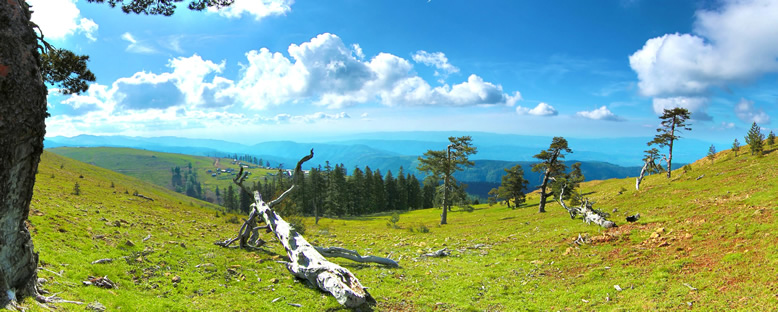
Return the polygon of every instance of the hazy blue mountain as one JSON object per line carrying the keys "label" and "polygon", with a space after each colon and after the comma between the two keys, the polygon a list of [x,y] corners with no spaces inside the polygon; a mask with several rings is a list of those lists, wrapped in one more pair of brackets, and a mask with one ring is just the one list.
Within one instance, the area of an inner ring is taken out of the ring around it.
{"label": "hazy blue mountain", "polygon": [[[391,170],[395,176],[402,166],[405,172],[424,178],[417,171],[418,157],[428,150],[442,150],[446,148],[449,136],[471,135],[479,152],[471,157],[477,165],[455,175],[457,179],[471,184],[470,192],[483,196],[496,184],[500,183],[505,168],[509,168],[516,164],[521,164],[532,187],[540,182],[539,174],[531,172],[530,168],[535,162],[532,156],[548,146],[552,138],[548,137],[474,132],[394,132],[390,133],[368,133],[343,136],[313,143],[303,143],[288,141],[264,142],[252,145],[216,140],[164,137],[150,138],[119,136],[98,136],[84,135],[73,137],[49,137],[44,142],[46,148],[63,146],[84,147],[108,146],[113,147],[127,147],[157,151],[205,156],[250,155],[270,162],[273,167],[283,163],[285,168],[291,168],[302,156],[307,155],[312,147],[315,151],[315,157],[306,164],[306,168],[322,166],[328,161],[333,165],[342,163],[349,173],[356,167],[366,167],[386,173]],[[588,180],[593,180],[636,176],[640,170],[642,155],[650,138],[589,139],[567,138],[573,153],[566,158],[582,161],[582,170]],[[703,157],[711,143],[683,138],[676,146],[674,153],[675,168],[680,168],[684,164]]]}

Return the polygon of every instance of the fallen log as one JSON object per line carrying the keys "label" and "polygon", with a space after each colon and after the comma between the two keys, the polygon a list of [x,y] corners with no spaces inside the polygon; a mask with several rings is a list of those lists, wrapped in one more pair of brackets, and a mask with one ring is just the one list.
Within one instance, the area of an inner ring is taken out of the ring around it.
{"label": "fallen log", "polygon": [[564,202],[563,197],[565,186],[563,186],[560,191],[559,200],[560,205],[567,210],[572,218],[574,218],[578,215],[582,216],[584,222],[588,224],[594,223],[602,227],[606,228],[610,228],[618,226],[614,222],[607,220],[607,213],[593,209],[593,203],[590,203],[588,199],[586,199],[581,203],[580,207],[568,207]]}
{"label": "fallen log", "polygon": [[[227,248],[234,240],[240,240],[239,248],[255,247],[258,239],[258,230],[263,228],[273,233],[286,250],[290,262],[283,262],[292,274],[333,295],[340,304],[349,308],[354,308],[369,304],[376,304],[374,299],[367,290],[349,270],[329,261],[318,252],[317,248],[313,246],[287,222],[282,219],[272,208],[292,192],[295,188],[294,182],[291,187],[277,198],[269,203],[263,201],[259,192],[253,192],[255,201],[251,206],[249,217],[240,229],[238,237],[224,242],[216,243]],[[302,164],[313,157],[313,149],[310,155],[303,157],[298,163],[293,174],[293,178],[300,174]],[[242,183],[245,178],[241,169],[234,181],[244,190]],[[262,221],[268,226],[264,227],[256,227],[256,221]]]}
{"label": "fallen log", "polygon": [[362,256],[356,251],[351,250],[339,247],[330,247],[322,248],[324,247],[313,246],[322,256],[329,257],[338,257],[348,259],[357,262],[363,263],[368,262],[381,264],[394,267],[398,267],[400,265],[395,261],[388,258],[379,257],[370,255],[366,256]]}

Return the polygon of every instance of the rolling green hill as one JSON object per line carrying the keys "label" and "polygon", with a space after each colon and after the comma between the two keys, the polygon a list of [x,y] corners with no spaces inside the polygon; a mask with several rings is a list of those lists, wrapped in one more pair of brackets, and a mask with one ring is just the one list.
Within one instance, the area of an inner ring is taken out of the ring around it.
{"label": "rolling green hill", "polygon": [[[376,311],[593,310],[776,310],[778,247],[774,242],[778,234],[778,182],[778,154],[773,151],[761,158],[742,154],[736,158],[725,150],[712,162],[706,158],[690,164],[691,171],[675,170],[670,181],[660,174],[646,177],[639,192],[634,190],[634,178],[584,182],[581,190],[615,221],[620,227],[606,230],[574,220],[557,204],[548,204],[546,214],[537,214],[537,196],[528,196],[528,207],[512,210],[502,206],[478,205],[472,213],[454,209],[446,226],[437,226],[439,210],[430,209],[401,213],[395,227],[388,227],[388,215],[343,219],[322,219],[317,226],[309,219],[305,238],[320,246],[338,246],[399,260],[400,268],[353,264],[346,260],[332,259],[352,270],[378,301]],[[221,248],[211,243],[236,234],[238,227],[200,202],[137,180],[46,152],[40,167],[29,220],[35,245],[40,254],[44,287],[66,299],[102,303],[110,310],[141,310],[318,311],[339,309],[335,300],[290,277],[284,266],[274,261],[285,259],[285,251],[271,238],[265,251],[253,252]],[[80,284],[89,276],[107,276],[120,284],[118,289],[108,290]],[[420,255],[443,247],[452,252],[449,257],[429,258]],[[153,203],[123,192],[136,190],[155,199]],[[624,217],[638,212],[643,217],[635,223],[625,223]],[[108,257],[116,259],[111,263],[90,265],[90,261]],[[80,182],[82,195],[70,195],[74,182]],[[65,310],[83,310],[83,306],[59,304]],[[41,309],[29,301],[24,302],[33,311]],[[579,236],[586,239],[583,245],[573,243]],[[300,309],[286,303],[302,304]]]}
{"label": "rolling green hill", "polygon": [[[232,169],[237,171],[239,167],[232,159],[175,154],[129,148],[109,147],[94,147],[84,148],[60,147],[47,150],[53,153],[64,156],[137,178],[169,189],[173,189],[171,182],[171,168],[178,166],[185,170],[191,163],[192,171],[196,173],[209,202],[215,202],[215,186],[222,190],[232,183],[233,175],[226,173],[213,176],[216,169]],[[253,174],[247,181],[260,178],[278,171],[258,168],[248,170]]]}

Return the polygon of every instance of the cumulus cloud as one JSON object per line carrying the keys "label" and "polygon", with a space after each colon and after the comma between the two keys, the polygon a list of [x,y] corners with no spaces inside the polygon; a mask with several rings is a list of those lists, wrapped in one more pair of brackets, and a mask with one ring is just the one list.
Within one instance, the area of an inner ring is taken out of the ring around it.
{"label": "cumulus cloud", "polygon": [[770,116],[764,112],[761,108],[754,107],[754,102],[745,99],[741,99],[735,106],[735,113],[738,118],[742,121],[748,123],[755,122],[759,124],[770,124]]}
{"label": "cumulus cloud", "polygon": [[129,42],[129,45],[125,49],[126,51],[134,53],[148,54],[157,52],[156,50],[149,46],[135,39],[131,33],[126,32],[120,37],[124,40]]}
{"label": "cumulus cloud", "polygon": [[295,0],[235,0],[233,4],[227,7],[218,9],[213,8],[209,9],[209,12],[213,12],[228,18],[239,18],[245,15],[254,17],[254,19],[258,21],[268,16],[275,15],[283,15],[291,11],[291,7]]}
{"label": "cumulus cloud", "polygon": [[552,106],[544,102],[540,102],[537,106],[531,109],[525,107],[519,106],[516,107],[516,112],[520,115],[548,116],[554,116],[558,115],[557,110]]}
{"label": "cumulus cloud", "polygon": [[764,74],[778,71],[778,2],[767,0],[743,0],[739,1],[726,1],[720,10],[704,11],[697,11],[693,34],[667,34],[660,37],[649,39],[643,47],[629,57],[631,67],[638,74],[640,93],[649,96],[684,96],[705,94],[711,87],[723,87],[736,82],[748,81]]}
{"label": "cumulus cloud", "polygon": [[750,82],[766,74],[778,72],[778,2],[770,0],[724,0],[721,8],[714,10],[701,10],[696,12],[693,33],[689,34],[668,34],[648,40],[642,48],[629,57],[630,66],[638,75],[640,93],[646,96],[665,98],[689,97],[706,97],[715,88],[727,88],[731,85]]}
{"label": "cumulus cloud", "polygon": [[485,81],[477,75],[470,75],[466,81],[458,84],[433,87],[426,81],[414,73],[412,64],[406,59],[387,53],[380,53],[371,59],[362,61],[362,51],[354,46],[347,48],[340,38],[334,34],[324,33],[300,45],[292,44],[288,49],[289,56],[263,48],[246,53],[248,64],[244,64],[240,77],[234,88],[226,92],[252,109],[264,109],[272,106],[309,100],[318,105],[336,109],[376,100],[387,106],[466,106],[503,104],[512,105],[522,97],[517,91],[512,95],[503,92],[502,86]]}
{"label": "cumulus cloud", "polygon": [[99,26],[91,19],[81,17],[80,12],[75,3],[75,0],[27,0],[34,12],[31,17],[32,21],[38,25],[46,39],[51,39],[60,40],[77,33],[81,33],[91,41],[96,41],[95,36]]}
{"label": "cumulus cloud", "polygon": [[697,120],[704,121],[708,121],[712,120],[712,117],[706,113],[709,101],[707,97],[670,97],[666,98],[653,98],[653,107],[655,114],[662,115],[665,109],[672,109],[678,107],[685,108],[691,112],[691,118]]}
{"label": "cumulus cloud", "polygon": [[602,106],[602,107],[595,109],[591,111],[585,111],[577,112],[576,115],[580,117],[596,120],[619,121],[623,121],[624,119],[612,113],[606,106]]}

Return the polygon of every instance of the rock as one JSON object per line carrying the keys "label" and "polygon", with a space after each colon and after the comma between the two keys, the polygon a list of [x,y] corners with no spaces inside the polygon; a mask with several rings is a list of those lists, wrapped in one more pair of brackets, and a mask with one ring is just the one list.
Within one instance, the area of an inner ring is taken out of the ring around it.
{"label": "rock", "polygon": [[46,284],[44,283],[48,282],[48,280],[44,278],[38,278],[37,281],[38,284]]}
{"label": "rock", "polygon": [[106,310],[106,307],[100,303],[98,302],[94,302],[87,305],[87,309],[94,311],[102,312]]}
{"label": "rock", "polygon": [[177,275],[173,277],[171,281],[174,283],[178,283],[181,282],[181,277]]}
{"label": "rock", "polygon": [[125,243],[125,245],[130,247],[134,247],[135,245],[132,241],[128,240]]}
{"label": "rock", "polygon": [[279,280],[277,278],[273,278],[268,281],[273,284],[277,284]]}

